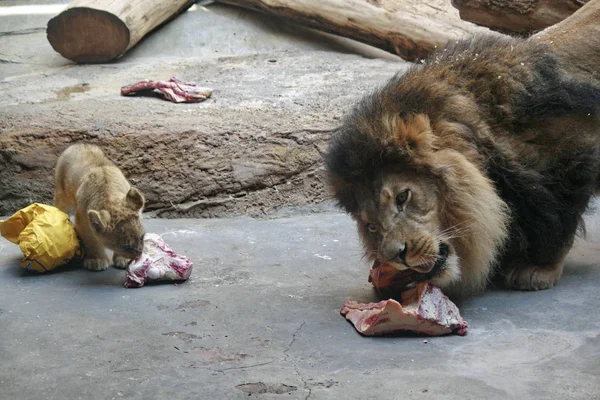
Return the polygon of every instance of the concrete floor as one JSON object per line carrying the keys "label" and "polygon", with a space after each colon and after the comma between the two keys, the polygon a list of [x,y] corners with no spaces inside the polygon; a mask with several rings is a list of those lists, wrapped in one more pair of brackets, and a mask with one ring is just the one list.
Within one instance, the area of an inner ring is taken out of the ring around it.
{"label": "concrete floor", "polygon": [[426,343],[419,337],[361,338],[338,312],[346,298],[367,301],[374,299],[352,221],[344,215],[332,212],[261,221],[245,218],[210,220],[146,220],[147,231],[158,233],[179,252],[189,255],[195,263],[192,279],[181,285],[166,284],[135,289],[123,289],[124,271],[112,269],[98,274],[76,268],[40,276],[26,274],[18,268],[19,247],[0,239],[0,399],[240,399],[246,397],[304,399],[598,399],[600,391],[600,320],[598,316],[600,272],[596,254],[600,250],[599,219],[591,220],[591,240],[579,243],[570,256],[563,279],[553,290],[531,293],[494,290],[459,305],[470,326],[468,335],[433,338]]}

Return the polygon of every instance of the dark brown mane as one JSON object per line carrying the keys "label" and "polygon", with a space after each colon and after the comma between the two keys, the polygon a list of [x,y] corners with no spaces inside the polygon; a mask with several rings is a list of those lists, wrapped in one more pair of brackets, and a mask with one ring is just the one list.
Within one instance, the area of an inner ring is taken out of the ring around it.
{"label": "dark brown mane", "polygon": [[[494,190],[508,206],[511,214],[509,240],[499,254],[501,262],[517,259],[519,263],[546,265],[565,254],[565,246],[569,246],[597,184],[600,165],[600,88],[569,78],[561,70],[555,57],[545,45],[526,40],[483,36],[450,44],[431,55],[424,66],[416,66],[404,75],[395,76],[383,87],[363,99],[346,119],[333,137],[325,160],[335,198],[346,211],[354,214],[359,202],[354,189],[358,185],[369,185],[375,175],[390,168],[421,168],[442,181],[447,178],[436,161],[436,154],[451,151],[479,170],[482,176],[493,184]],[[413,142],[414,133],[424,130],[411,128],[416,118],[427,118],[429,148]],[[472,190],[472,181],[449,182],[454,189],[458,184],[465,193]],[[403,133],[398,131],[399,123],[408,126]]]}

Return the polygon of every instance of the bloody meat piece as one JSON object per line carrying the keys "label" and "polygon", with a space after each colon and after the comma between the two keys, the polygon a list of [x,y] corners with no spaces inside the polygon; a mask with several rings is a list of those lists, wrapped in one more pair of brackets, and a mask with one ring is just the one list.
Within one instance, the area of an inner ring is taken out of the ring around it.
{"label": "bloody meat piece", "polygon": [[410,269],[400,271],[391,265],[386,263],[381,264],[376,261],[369,273],[368,281],[373,285],[380,297],[385,298],[398,298],[401,293],[410,287],[414,287],[416,283],[428,280],[427,276]]}
{"label": "bloody meat piece", "polygon": [[175,103],[187,102],[191,103],[204,101],[212,95],[212,89],[199,86],[192,82],[187,82],[172,76],[168,81],[162,81],[144,80],[121,88],[121,95],[135,95],[143,91],[154,91],[161,94],[167,99]]}
{"label": "bloody meat piece", "polygon": [[376,289],[395,289],[393,288],[401,289],[413,281],[412,277],[417,274],[411,270],[400,271],[391,265],[389,264],[380,264],[376,262],[370,272],[368,280]]}
{"label": "bloody meat piece", "polygon": [[439,336],[454,333],[462,336],[467,334],[468,324],[461,316],[457,307],[439,289],[428,282],[418,284],[415,288],[404,291],[401,295],[401,303],[392,299],[381,301],[377,303],[359,303],[348,299],[341,310],[341,314],[354,325],[358,332],[367,336],[381,335],[407,331],[433,336]]}
{"label": "bloody meat piece", "polygon": [[414,284],[430,280],[442,267],[448,255],[448,250],[446,246],[445,256],[437,260],[432,270],[427,273],[420,273],[411,269],[399,270],[387,263],[380,263],[377,259],[374,263],[370,272],[368,279],[381,294],[383,290],[392,293],[399,293],[405,290],[409,287],[414,287]]}
{"label": "bloody meat piece", "polygon": [[190,259],[185,256],[175,254],[172,250],[162,239],[159,235],[150,233],[145,235],[144,242],[144,249],[141,257],[132,261],[126,268],[127,280],[124,286],[128,288],[134,288],[141,287],[148,282],[159,281],[184,281],[188,279],[191,274],[193,265]]}

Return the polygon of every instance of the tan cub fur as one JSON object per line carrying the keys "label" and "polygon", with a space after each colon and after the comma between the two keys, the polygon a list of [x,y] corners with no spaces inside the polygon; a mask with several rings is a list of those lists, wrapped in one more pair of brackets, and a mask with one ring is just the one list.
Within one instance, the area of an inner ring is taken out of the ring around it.
{"label": "tan cub fur", "polygon": [[129,261],[140,256],[142,252],[144,231],[141,221],[141,214],[144,204],[144,197],[139,190],[131,186],[119,168],[104,155],[101,149],[94,145],[82,144],[75,144],[66,149],[58,159],[55,178],[55,206],[65,212],[75,211],[75,227],[85,247],[84,267],[91,270],[105,270],[110,264],[105,248],[114,251],[113,264],[119,268],[125,268]]}

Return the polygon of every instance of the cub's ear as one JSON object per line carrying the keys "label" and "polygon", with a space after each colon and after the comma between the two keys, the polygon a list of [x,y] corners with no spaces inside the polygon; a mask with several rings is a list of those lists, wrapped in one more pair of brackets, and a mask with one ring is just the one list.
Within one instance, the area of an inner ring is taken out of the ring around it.
{"label": "cub's ear", "polygon": [[126,202],[128,206],[129,207],[134,210],[139,210],[143,209],[145,201],[143,194],[137,189],[133,187],[128,191],[126,198]]}
{"label": "cub's ear", "polygon": [[103,210],[99,211],[93,210],[89,210],[87,215],[92,226],[95,231],[101,233],[105,232],[108,228],[110,221],[110,215],[107,211]]}

